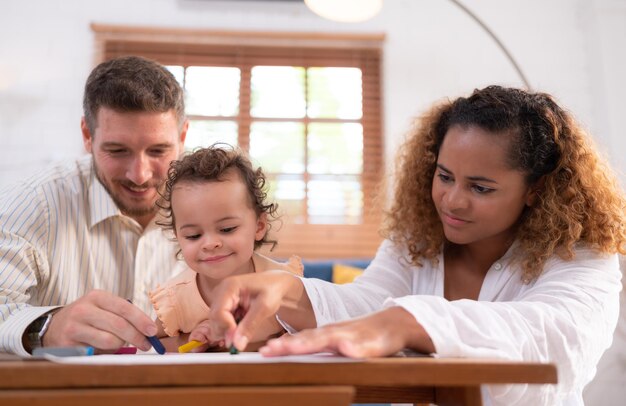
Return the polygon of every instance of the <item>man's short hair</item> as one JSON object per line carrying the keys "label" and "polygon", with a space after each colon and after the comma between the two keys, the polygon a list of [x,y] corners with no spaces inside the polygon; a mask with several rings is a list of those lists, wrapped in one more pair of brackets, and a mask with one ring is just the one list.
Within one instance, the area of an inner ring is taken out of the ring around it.
{"label": "man's short hair", "polygon": [[97,126],[97,115],[100,107],[106,107],[118,112],[166,112],[173,109],[177,117],[179,128],[181,128],[185,120],[183,90],[171,72],[157,62],[142,57],[132,56],[124,56],[101,63],[92,71],[87,80],[85,87],[83,102],[84,116],[92,137]]}

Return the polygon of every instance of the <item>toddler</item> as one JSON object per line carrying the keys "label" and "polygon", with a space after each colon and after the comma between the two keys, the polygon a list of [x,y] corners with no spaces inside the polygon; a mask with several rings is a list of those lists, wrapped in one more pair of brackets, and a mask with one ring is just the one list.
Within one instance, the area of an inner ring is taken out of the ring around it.
{"label": "toddler", "polygon": [[[275,243],[266,240],[271,223],[276,217],[277,204],[266,202],[265,177],[261,169],[254,170],[249,159],[239,150],[214,145],[208,148],[200,149],[180,160],[172,162],[159,205],[165,212],[165,221],[160,221],[160,225],[173,231],[180,245],[180,254],[188,267],[182,273],[148,294],[156,311],[160,337],[177,336],[181,333],[191,333],[189,338],[214,346],[219,344],[209,342],[208,331],[203,326],[208,319],[213,289],[226,277],[270,270],[285,270],[297,275],[303,275],[303,266],[299,257],[293,256],[283,265],[254,251],[265,243]],[[262,345],[267,338],[282,334],[283,329],[273,317],[264,321],[261,329],[252,339],[252,349]]]}

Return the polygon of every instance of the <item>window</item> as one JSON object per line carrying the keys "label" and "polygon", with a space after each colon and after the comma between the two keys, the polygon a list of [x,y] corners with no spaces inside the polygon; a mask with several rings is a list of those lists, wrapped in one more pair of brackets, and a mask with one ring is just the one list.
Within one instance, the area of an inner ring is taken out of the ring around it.
{"label": "window", "polygon": [[166,65],[185,89],[186,109],[191,123],[185,146],[190,150],[200,146],[207,146],[219,141],[238,146],[249,153],[254,163],[261,166],[268,177],[271,199],[278,202],[283,221],[273,227],[273,236],[279,243],[272,255],[277,257],[297,254],[305,258],[372,256],[380,241],[377,232],[380,220],[380,209],[373,203],[382,170],[382,152],[380,89],[380,67],[381,39],[359,36],[323,37],[318,34],[218,33],[197,31],[138,29],[93,25],[102,60],[129,54],[145,56]]}

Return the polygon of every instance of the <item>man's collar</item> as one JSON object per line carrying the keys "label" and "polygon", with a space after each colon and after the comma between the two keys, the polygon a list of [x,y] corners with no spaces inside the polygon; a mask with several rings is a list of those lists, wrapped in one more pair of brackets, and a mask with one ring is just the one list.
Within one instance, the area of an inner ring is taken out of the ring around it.
{"label": "man's collar", "polygon": [[97,178],[92,164],[91,173],[89,179],[90,183],[89,188],[89,208],[90,212],[89,227],[91,228],[103,221],[111,217],[123,215],[108,192]]}

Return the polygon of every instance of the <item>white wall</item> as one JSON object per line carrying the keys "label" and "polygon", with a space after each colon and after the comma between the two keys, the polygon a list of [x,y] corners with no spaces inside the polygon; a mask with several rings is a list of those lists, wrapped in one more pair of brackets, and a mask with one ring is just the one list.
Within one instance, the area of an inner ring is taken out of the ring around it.
{"label": "white wall", "polygon": [[[368,23],[340,24],[323,20],[313,14],[301,3],[193,0],[25,0],[8,2],[3,0],[0,4],[0,187],[56,159],[73,157],[82,153],[79,125],[83,84],[93,65],[93,35],[88,25],[94,23],[214,29],[355,32],[384,32],[387,36],[384,67],[385,126],[388,162],[413,116],[424,110],[431,102],[447,96],[454,97],[490,83],[522,86],[521,82],[512,66],[498,47],[473,20],[449,0],[386,0],[382,13]],[[618,0],[460,0],[491,28],[518,61],[534,89],[551,92],[591,130],[616,165],[626,170],[619,153],[626,151],[619,120],[626,111],[626,103],[621,96],[626,92],[626,81],[622,74],[626,69],[626,3]]]}

